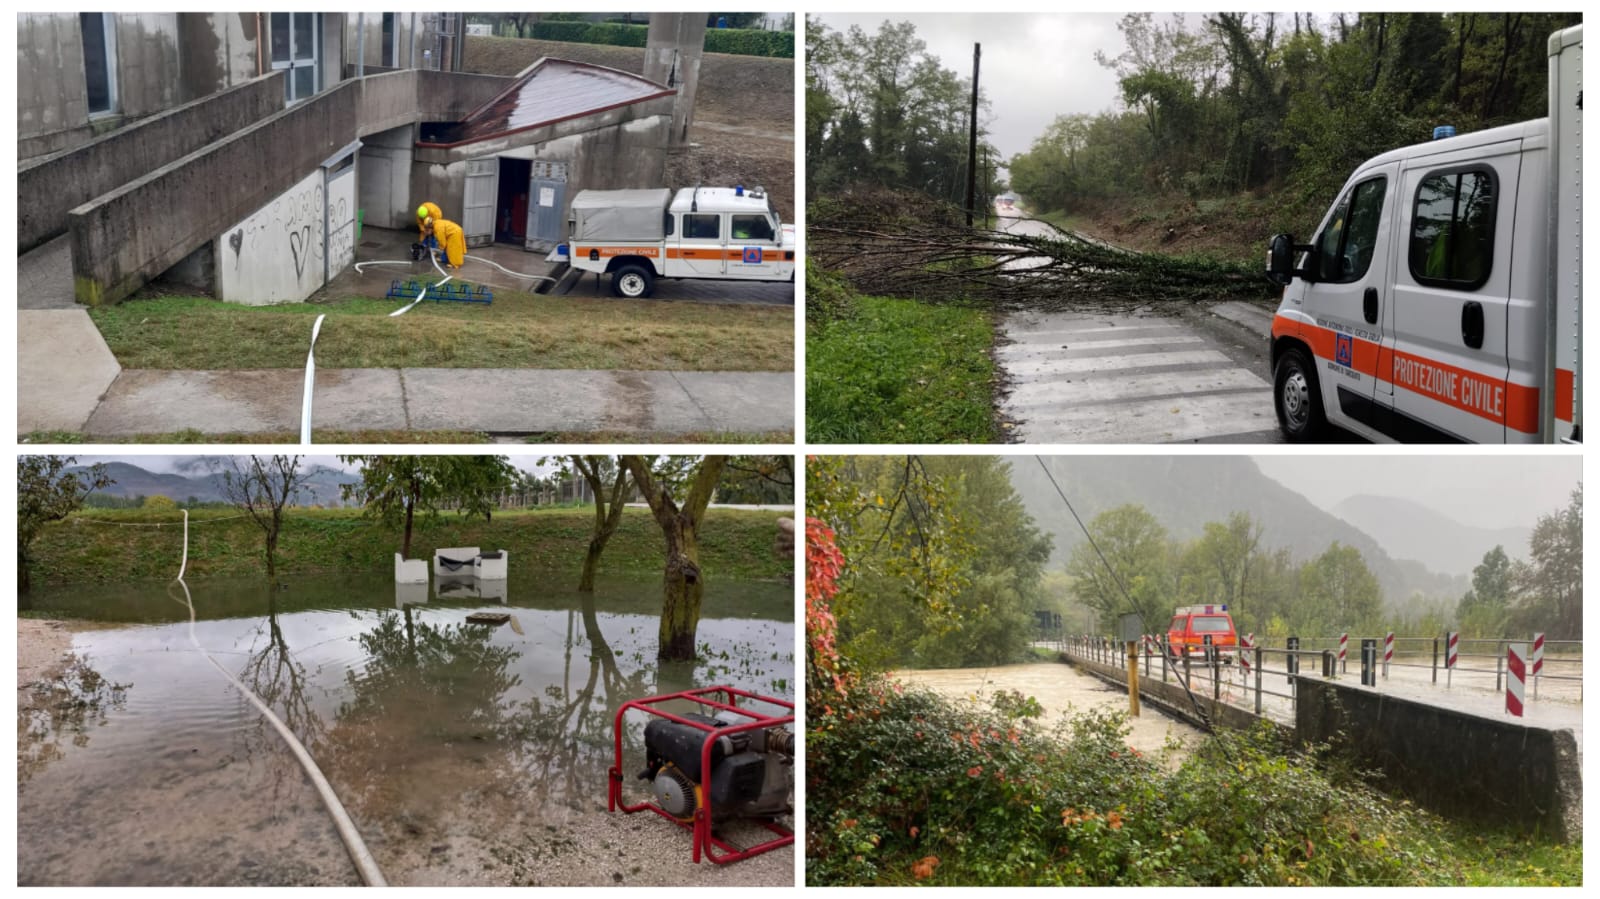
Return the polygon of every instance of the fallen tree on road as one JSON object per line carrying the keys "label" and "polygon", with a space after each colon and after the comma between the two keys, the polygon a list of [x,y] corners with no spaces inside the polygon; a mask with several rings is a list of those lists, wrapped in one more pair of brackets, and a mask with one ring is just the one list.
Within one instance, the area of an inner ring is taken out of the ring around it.
{"label": "fallen tree on road", "polygon": [[837,272],[864,294],[988,306],[1002,311],[1132,307],[1178,301],[1271,299],[1277,291],[1256,268],[1199,256],[1174,256],[1125,250],[1050,226],[1051,237],[965,226],[948,208],[928,208],[901,195],[872,194],[870,198],[835,199],[814,205],[806,228],[812,258],[820,268]]}

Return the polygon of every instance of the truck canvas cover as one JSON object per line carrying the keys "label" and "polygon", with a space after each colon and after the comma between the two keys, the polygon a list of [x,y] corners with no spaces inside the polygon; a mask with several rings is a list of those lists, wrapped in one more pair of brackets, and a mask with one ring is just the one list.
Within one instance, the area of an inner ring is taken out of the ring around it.
{"label": "truck canvas cover", "polygon": [[659,241],[665,237],[664,214],[671,197],[669,188],[603,191],[589,190],[579,192],[572,201],[573,229],[571,237],[575,241]]}

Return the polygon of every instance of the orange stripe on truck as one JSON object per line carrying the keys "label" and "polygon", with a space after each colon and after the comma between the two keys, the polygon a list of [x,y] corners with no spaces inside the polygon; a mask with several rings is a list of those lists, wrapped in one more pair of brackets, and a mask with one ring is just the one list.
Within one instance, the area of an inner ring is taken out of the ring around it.
{"label": "orange stripe on truck", "polygon": [[1572,370],[1557,368],[1555,372],[1555,418],[1564,422],[1571,423],[1573,419],[1574,395],[1574,374]]}
{"label": "orange stripe on truck", "polygon": [[[1380,346],[1370,341],[1352,337],[1350,368],[1365,375],[1498,423],[1523,433],[1538,432],[1540,390],[1534,387],[1486,378],[1482,374],[1410,353]],[[1338,333],[1331,329],[1277,315],[1271,328],[1274,339],[1288,335],[1298,336],[1310,346],[1315,356],[1330,361],[1336,358]],[[1567,408],[1571,407],[1571,374],[1568,378]],[[1560,373],[1558,369],[1558,405],[1560,394]]]}

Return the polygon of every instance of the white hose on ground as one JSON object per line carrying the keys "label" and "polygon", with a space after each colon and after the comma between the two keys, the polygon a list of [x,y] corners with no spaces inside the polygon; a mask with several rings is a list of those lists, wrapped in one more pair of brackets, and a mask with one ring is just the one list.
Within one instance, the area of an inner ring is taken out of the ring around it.
{"label": "white hose on ground", "polygon": [[308,351],[304,388],[301,435],[301,445],[307,445],[311,443],[311,425],[313,396],[315,375],[314,348],[325,314],[319,314],[315,321]]}
{"label": "white hose on ground", "polygon": [[356,263],[353,267],[358,274],[361,274],[363,266],[382,265],[401,265],[408,266],[413,264],[413,260],[381,260],[379,261],[369,261],[360,263]]}
{"label": "white hose on ground", "polygon": [[530,280],[555,281],[554,277],[535,275],[513,271],[500,264],[486,258],[467,254],[463,258],[482,262],[516,277]]}
{"label": "white hose on ground", "polygon": [[183,556],[179,574],[175,581],[183,590],[183,603],[189,611],[189,636],[192,644],[264,717],[280,735],[297,759],[321,797],[351,858],[364,882],[369,886],[387,886],[386,880],[352,820],[330,784],[299,739],[264,701],[241,682],[202,646],[196,634],[196,615],[189,590],[183,578],[187,559],[187,527],[188,513],[185,509],[185,536]]}

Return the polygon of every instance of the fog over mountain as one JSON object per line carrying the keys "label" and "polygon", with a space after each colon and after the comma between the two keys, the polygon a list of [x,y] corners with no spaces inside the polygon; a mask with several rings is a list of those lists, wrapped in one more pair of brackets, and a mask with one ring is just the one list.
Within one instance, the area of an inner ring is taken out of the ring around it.
{"label": "fog over mountain", "polygon": [[[154,472],[128,461],[104,461],[106,475],[115,482],[99,492],[109,496],[130,497],[161,495],[182,503],[191,499],[203,502],[225,501],[221,477],[208,462],[202,464],[203,457],[192,457],[175,472]],[[313,464],[302,468],[301,482],[291,500],[294,505],[343,505],[341,486],[359,481],[358,476],[349,472],[322,465]],[[73,470],[83,470],[86,466],[74,466]]]}
{"label": "fog over mountain", "polygon": [[1470,573],[1481,561],[1485,552],[1499,544],[1512,559],[1527,557],[1532,528],[1516,526],[1494,529],[1464,524],[1411,500],[1389,496],[1357,495],[1338,502],[1333,511],[1338,517],[1369,534],[1394,555],[1417,560],[1432,570],[1451,573]]}
{"label": "fog over mountain", "polygon": [[[1458,596],[1468,588],[1471,568],[1497,542],[1506,542],[1501,535],[1453,529],[1448,537],[1458,547],[1450,567],[1411,556],[1421,544],[1399,538],[1405,531],[1438,528],[1441,516],[1415,504],[1397,505],[1388,511],[1393,525],[1382,537],[1325,510],[1262,472],[1251,458],[1239,456],[1139,456],[1045,456],[1053,476],[1086,524],[1101,512],[1129,503],[1141,505],[1166,527],[1170,538],[1185,541],[1199,537],[1206,522],[1221,522],[1236,510],[1248,513],[1263,526],[1263,548],[1287,547],[1298,562],[1322,554],[1335,540],[1360,551],[1391,603],[1401,602],[1417,591],[1431,595]],[[1073,548],[1085,537],[1033,455],[1012,458],[1012,481],[1039,527],[1053,535],[1055,543],[1051,566],[1062,566]],[[1522,555],[1525,542],[1516,550],[1507,543],[1508,554]]]}

